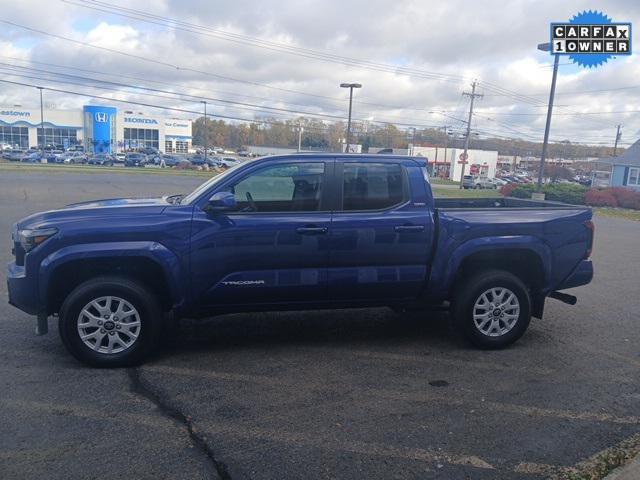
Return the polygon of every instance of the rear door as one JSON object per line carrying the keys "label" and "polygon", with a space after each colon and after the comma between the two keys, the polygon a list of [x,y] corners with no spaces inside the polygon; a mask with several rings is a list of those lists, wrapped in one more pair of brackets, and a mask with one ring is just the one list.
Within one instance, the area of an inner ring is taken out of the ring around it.
{"label": "rear door", "polygon": [[332,217],[328,279],[329,283],[329,299],[333,301],[376,300],[411,298],[418,296],[424,287],[433,232],[433,220],[431,212],[426,203],[423,172],[415,162],[397,159],[378,159],[374,157],[366,160],[345,158],[336,160],[335,176],[338,187],[336,194],[336,208]]}

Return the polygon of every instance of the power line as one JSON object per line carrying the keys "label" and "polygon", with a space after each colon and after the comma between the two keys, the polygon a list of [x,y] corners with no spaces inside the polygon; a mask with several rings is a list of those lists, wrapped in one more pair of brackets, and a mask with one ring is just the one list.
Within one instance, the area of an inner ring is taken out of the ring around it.
{"label": "power line", "polygon": [[[70,2],[71,1],[63,0],[70,4],[119,15],[172,28],[185,30],[184,24],[192,29],[188,32],[212,36],[223,39],[231,39],[252,46],[274,50],[285,53],[298,54],[305,57],[387,72],[434,80],[458,82],[467,79],[463,76],[431,72],[339,56],[265,40],[209,28],[147,13],[141,11],[114,6],[103,2],[90,2],[103,8]],[[12,22],[2,21],[11,25],[45,35],[49,35],[95,48],[99,48],[114,53],[119,53],[139,59],[153,62],[181,70],[203,73],[204,72],[186,67],[181,67],[165,62],[150,59],[132,54],[94,45],[18,24]],[[485,88],[514,98],[524,103],[535,104],[540,104],[539,100],[519,94],[489,82],[483,82]],[[319,97],[317,95],[295,91],[251,81],[231,78],[206,72],[209,75],[213,75],[223,79],[242,82],[294,93]],[[105,10],[104,8],[111,8],[113,10]],[[159,24],[158,19],[164,22]]]}
{"label": "power line", "polygon": [[[175,97],[186,97],[198,102],[205,100],[222,103],[228,108],[264,113],[272,115],[294,114],[317,118],[323,118],[337,120],[343,120],[343,115],[338,115],[265,106],[227,100],[204,96],[197,96],[189,94],[145,87],[117,82],[105,81],[98,79],[43,70],[17,66],[24,69],[83,80],[95,81],[101,83],[118,86],[122,88],[146,90],[154,92],[158,92]],[[122,91],[121,89],[104,86],[89,85],[85,83],[66,80],[47,78],[41,76],[27,75],[20,71],[6,71],[7,68],[16,67],[10,64],[3,73],[13,76],[38,80],[43,80],[91,88],[97,88],[114,91]],[[423,128],[437,128],[437,125],[422,124],[417,121],[406,122],[382,119],[372,120],[361,118],[353,118],[357,121],[376,124],[410,126],[415,126]],[[165,99],[170,97],[153,93],[140,93],[136,94]],[[7,65],[1,61],[0,65]]]}

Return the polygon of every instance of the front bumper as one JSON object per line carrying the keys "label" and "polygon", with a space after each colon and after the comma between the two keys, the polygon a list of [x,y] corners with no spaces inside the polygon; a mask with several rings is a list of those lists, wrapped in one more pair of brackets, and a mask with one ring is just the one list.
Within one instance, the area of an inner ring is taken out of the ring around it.
{"label": "front bumper", "polygon": [[583,260],[578,265],[574,271],[555,289],[558,290],[562,290],[576,287],[590,283],[593,278],[594,272],[592,260]]}
{"label": "front bumper", "polygon": [[25,267],[17,265],[13,262],[8,264],[7,271],[7,283],[9,300],[9,304],[31,315],[37,315],[43,309],[38,300],[37,287],[34,280],[27,277]]}

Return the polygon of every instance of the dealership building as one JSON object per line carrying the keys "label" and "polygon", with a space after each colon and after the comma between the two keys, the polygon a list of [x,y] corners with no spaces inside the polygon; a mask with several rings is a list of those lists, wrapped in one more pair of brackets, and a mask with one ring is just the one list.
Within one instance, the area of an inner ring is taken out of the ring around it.
{"label": "dealership building", "polygon": [[54,145],[64,148],[80,145],[84,146],[87,152],[107,152],[112,153],[131,150],[144,147],[152,147],[167,153],[186,153],[191,148],[192,138],[192,120],[176,119],[153,116],[109,106],[86,105],[80,110],[64,110],[46,109],[41,113],[40,109],[4,108],[0,107],[0,144],[8,144],[23,149],[40,146]]}

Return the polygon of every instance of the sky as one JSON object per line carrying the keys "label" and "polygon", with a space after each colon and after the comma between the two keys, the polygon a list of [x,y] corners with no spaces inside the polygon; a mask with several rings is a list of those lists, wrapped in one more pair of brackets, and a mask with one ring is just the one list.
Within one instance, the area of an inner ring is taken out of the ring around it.
{"label": "sky", "polygon": [[[586,2],[578,1],[487,0],[482,2],[417,0],[319,1],[249,0],[24,0],[3,3],[0,19],[0,79],[45,87],[45,103],[59,109],[78,108],[85,104],[111,104],[119,108],[179,118],[195,118],[206,100],[209,114],[242,119],[292,119],[307,111],[328,121],[346,117],[348,91],[339,87],[340,82],[359,82],[363,87],[354,93],[353,116],[356,121],[392,122],[402,129],[451,126],[456,133],[462,131],[467,114],[472,80],[477,80],[479,94],[471,128],[481,136],[513,137],[540,142],[543,137],[553,58],[535,47],[549,38],[549,21],[567,21],[581,11],[597,8],[616,21],[640,25],[640,2],[634,0]],[[617,125],[622,123],[622,146],[640,139],[640,62],[637,54],[617,57],[597,68],[582,68],[561,56],[550,139],[605,145],[613,144]],[[38,91],[35,87],[0,83],[0,107],[39,107]],[[118,103],[116,99],[147,103],[149,107]],[[105,98],[93,98],[50,90],[53,88]],[[175,110],[157,109],[150,104]]]}

